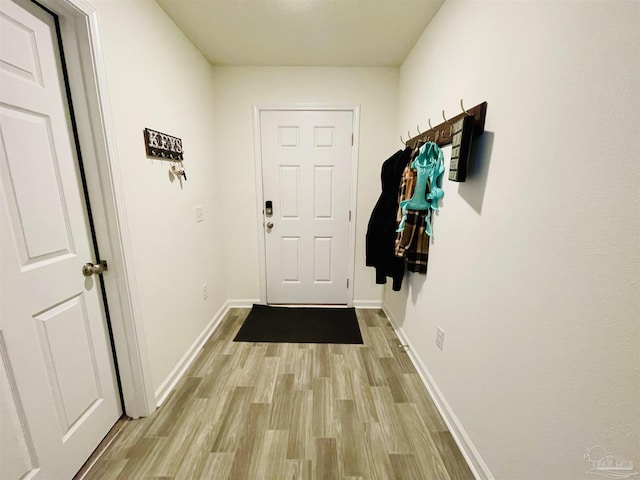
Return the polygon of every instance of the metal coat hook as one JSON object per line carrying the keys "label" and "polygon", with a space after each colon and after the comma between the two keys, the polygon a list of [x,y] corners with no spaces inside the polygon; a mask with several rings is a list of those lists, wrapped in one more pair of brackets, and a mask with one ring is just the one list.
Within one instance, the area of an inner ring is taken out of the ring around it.
{"label": "metal coat hook", "polygon": [[463,99],[460,99],[460,105],[462,110],[464,114],[468,116],[471,115],[469,112],[468,113],[464,107],[463,103]]}
{"label": "metal coat hook", "polygon": [[400,135],[400,139],[402,144],[406,146],[406,142],[403,140],[402,135]]}
{"label": "metal coat hook", "polygon": [[428,124],[431,130],[433,130],[433,128],[431,124],[430,117],[428,119]]}
{"label": "metal coat hook", "polygon": [[445,115],[445,111],[443,108],[442,112],[442,116],[446,124],[448,124],[450,127],[450,134],[449,134],[451,137],[453,130],[453,126],[448,120]]}
{"label": "metal coat hook", "polygon": [[417,128],[418,136],[422,135],[421,134],[420,128],[418,123],[417,125]]}

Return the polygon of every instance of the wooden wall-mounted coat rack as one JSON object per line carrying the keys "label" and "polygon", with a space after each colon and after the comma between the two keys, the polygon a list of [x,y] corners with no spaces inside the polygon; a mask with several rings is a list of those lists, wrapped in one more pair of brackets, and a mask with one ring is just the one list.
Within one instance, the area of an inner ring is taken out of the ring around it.
{"label": "wooden wall-mounted coat rack", "polygon": [[431,141],[442,147],[452,143],[452,127],[455,122],[466,116],[474,116],[474,122],[473,137],[483,134],[484,130],[487,106],[487,101],[479,104],[467,110],[465,109],[461,100],[461,107],[463,111],[459,114],[449,119],[446,119],[444,109],[442,113],[445,121],[432,128],[429,118],[429,130],[421,133],[418,125],[418,135],[411,137],[406,142],[400,137],[401,141],[407,146],[413,147],[420,143]]}

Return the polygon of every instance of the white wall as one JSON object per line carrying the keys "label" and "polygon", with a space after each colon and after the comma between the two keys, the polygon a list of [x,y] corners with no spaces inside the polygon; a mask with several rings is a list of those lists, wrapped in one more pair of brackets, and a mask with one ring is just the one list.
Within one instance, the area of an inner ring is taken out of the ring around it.
{"label": "white wall", "polygon": [[[436,220],[427,278],[411,274],[408,287],[399,294],[385,288],[385,304],[401,326],[496,479],[584,479],[591,466],[583,457],[587,448],[598,445],[640,466],[640,333],[639,210],[640,2],[488,2],[447,0],[401,67],[399,82],[399,134],[418,124],[439,123],[443,107],[449,116],[460,112],[458,102],[462,96],[467,107],[488,100],[486,131],[476,150],[472,176],[463,185],[445,180],[443,208]],[[445,330],[444,352],[435,347],[436,325]]]}
{"label": "white wall", "polygon": [[381,302],[382,287],[375,285],[375,271],[364,266],[364,239],[370,214],[380,192],[380,168],[382,163],[399,145],[395,130],[398,69],[391,68],[216,67],[214,71],[214,102],[217,157],[221,159],[219,172],[224,181],[220,190],[226,206],[224,213],[226,274],[227,294],[230,299],[258,299],[260,295],[258,263],[258,238],[256,202],[253,133],[253,105],[325,104],[361,104],[356,237],[354,295],[354,302]]}
{"label": "white wall", "polygon": [[[212,143],[215,134],[212,92],[214,88],[211,67],[154,1],[125,2],[92,0],[98,13],[121,169],[141,310],[154,388],[157,392],[181,359],[226,301],[222,261],[223,249],[219,179]],[[182,138],[185,151],[184,163],[188,180],[182,183],[169,175],[170,162],[148,158],[144,149],[143,132],[145,126]],[[205,221],[196,224],[195,205],[203,205]],[[208,283],[208,300],[203,302],[201,286]]]}

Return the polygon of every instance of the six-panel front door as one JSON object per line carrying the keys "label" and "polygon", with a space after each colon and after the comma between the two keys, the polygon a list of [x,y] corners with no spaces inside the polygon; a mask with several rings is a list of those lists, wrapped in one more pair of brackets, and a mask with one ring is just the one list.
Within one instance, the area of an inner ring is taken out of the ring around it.
{"label": "six-panel front door", "polygon": [[353,111],[280,111],[265,110],[260,112],[260,123],[264,200],[271,202],[272,213],[264,216],[267,289],[267,302],[271,304],[346,304],[348,300],[348,279],[350,202],[352,159]]}
{"label": "six-panel front door", "polygon": [[82,264],[94,260],[86,211],[70,125],[54,20],[47,12],[30,1],[0,1],[0,239],[1,243],[0,356],[0,477],[10,479],[71,479],[121,415],[121,411],[112,355],[97,278],[84,278]]}

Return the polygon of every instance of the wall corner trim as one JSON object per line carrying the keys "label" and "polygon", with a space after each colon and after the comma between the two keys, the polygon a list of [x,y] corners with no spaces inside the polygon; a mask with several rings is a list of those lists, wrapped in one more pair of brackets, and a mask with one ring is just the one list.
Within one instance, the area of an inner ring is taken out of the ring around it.
{"label": "wall corner trim", "polygon": [[450,431],[454,440],[460,449],[472,472],[476,480],[495,480],[488,467],[473,444],[465,430],[441,391],[424,363],[419,356],[415,353],[415,349],[402,328],[396,321],[387,306],[383,304],[382,308],[401,342],[409,346],[408,353],[410,359],[417,371],[422,381],[433,400],[439,412]]}

